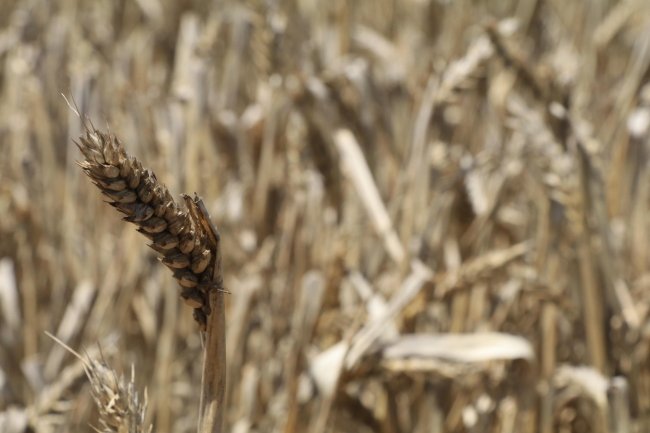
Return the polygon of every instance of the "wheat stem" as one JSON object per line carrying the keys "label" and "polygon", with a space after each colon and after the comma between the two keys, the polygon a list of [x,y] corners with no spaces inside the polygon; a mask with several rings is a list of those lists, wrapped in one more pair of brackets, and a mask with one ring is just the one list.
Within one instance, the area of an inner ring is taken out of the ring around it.
{"label": "wheat stem", "polygon": [[204,351],[204,358],[198,428],[198,433],[222,433],[225,409],[226,371],[225,311],[225,305],[220,241],[220,237],[216,228],[213,224],[205,206],[200,198],[195,195],[194,201],[185,195],[185,199],[191,214],[195,214],[208,235],[208,243],[213,246],[215,253],[215,264],[213,271],[212,279],[217,289],[211,292],[209,296],[209,304],[214,314],[209,315]]}

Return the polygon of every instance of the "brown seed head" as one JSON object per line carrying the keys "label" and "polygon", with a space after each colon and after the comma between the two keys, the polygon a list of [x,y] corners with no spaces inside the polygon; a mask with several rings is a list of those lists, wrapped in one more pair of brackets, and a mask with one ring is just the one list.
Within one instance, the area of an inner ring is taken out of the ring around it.
{"label": "brown seed head", "polygon": [[207,246],[204,228],[175,202],[169,190],[158,180],[153,172],[143,167],[136,157],[128,155],[122,144],[115,136],[103,133],[93,128],[86,128],[85,135],[80,136],[80,143],[75,142],[86,160],[78,163],[84,172],[106,197],[112,200],[108,203],[126,216],[122,219],[138,225],[138,231],[151,241],[150,247],[162,255],[161,261],[174,271],[174,276],[180,284],[180,295],[183,301],[195,309],[194,316],[200,329],[204,330],[209,312],[207,293],[196,288],[200,281],[210,280],[209,269],[210,261],[214,255]]}

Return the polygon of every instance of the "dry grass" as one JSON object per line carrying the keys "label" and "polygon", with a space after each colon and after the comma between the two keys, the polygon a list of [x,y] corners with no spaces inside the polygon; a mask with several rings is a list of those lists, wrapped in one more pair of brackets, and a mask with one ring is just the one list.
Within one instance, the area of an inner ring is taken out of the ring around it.
{"label": "dry grass", "polygon": [[[198,218],[210,213],[222,236],[223,286],[233,294],[219,297],[226,316],[212,313],[206,319],[223,321],[226,352],[227,371],[211,371],[214,386],[222,391],[225,430],[237,433],[272,432],[650,432],[650,327],[650,248],[648,140],[650,130],[649,41],[650,6],[643,0],[580,2],[553,0],[454,1],[432,0],[285,1],[185,0],[90,1],[0,0],[0,432],[72,432],[101,424],[82,365],[42,332],[48,330],[71,348],[101,346],[113,366],[134,365],[136,388],[150,390],[145,424],[160,432],[196,432],[197,421],[209,415],[199,390],[204,367],[200,334],[180,299],[177,284],[133,229],[125,226],[81,174],[77,160],[123,212],[161,247],[162,233],[198,236],[196,219],[170,203],[184,192],[201,194],[206,203]],[[192,258],[211,250],[199,241],[196,253],[162,251],[169,266],[182,266],[192,307],[207,304],[200,286],[206,271],[192,270]],[[85,127],[59,94],[74,94],[81,112],[96,122],[103,118],[128,149],[156,172],[155,178],[126,156],[113,136]],[[82,132],[84,157],[73,143]]]}

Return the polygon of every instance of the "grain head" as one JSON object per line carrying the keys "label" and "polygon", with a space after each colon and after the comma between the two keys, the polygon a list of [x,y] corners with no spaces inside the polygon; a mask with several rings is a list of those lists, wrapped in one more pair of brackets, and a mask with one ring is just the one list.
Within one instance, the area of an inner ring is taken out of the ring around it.
{"label": "grain head", "polygon": [[[214,285],[211,279],[214,253],[208,244],[206,234],[195,213],[183,211],[175,201],[167,188],[159,181],[151,170],[144,168],[138,159],[128,154],[120,141],[112,134],[107,134],[99,131],[91,125],[85,128],[85,132],[76,143],[85,158],[83,162],[77,162],[84,172],[108,199],[108,203],[120,212],[126,215],[123,220],[137,225],[137,231],[149,239],[151,248],[163,256],[159,259],[173,272],[173,276],[179,283],[180,297],[185,303],[194,309],[194,317],[200,329],[204,331],[210,311],[207,294]],[[188,196],[184,195],[185,202],[191,207],[194,201]]]}

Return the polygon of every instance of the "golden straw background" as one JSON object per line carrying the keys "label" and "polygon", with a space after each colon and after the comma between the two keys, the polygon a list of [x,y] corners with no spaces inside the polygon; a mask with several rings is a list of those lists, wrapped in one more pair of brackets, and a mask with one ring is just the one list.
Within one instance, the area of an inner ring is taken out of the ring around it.
{"label": "golden straw background", "polygon": [[81,363],[45,334],[47,330],[90,360],[102,358],[129,381],[132,367],[139,396],[149,395],[146,421],[157,432],[196,432],[202,367],[201,337],[172,277],[132,226],[124,223],[74,162],[84,157],[73,143],[84,127],[61,95],[71,96],[99,130],[112,132],[181,202],[180,193],[201,195],[221,235],[226,303],[227,376],[225,430],[233,433],[300,432],[463,433],[650,432],[650,35],[650,2],[598,0],[0,0],[0,433],[88,432],[101,423]]}

